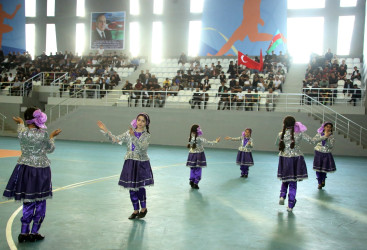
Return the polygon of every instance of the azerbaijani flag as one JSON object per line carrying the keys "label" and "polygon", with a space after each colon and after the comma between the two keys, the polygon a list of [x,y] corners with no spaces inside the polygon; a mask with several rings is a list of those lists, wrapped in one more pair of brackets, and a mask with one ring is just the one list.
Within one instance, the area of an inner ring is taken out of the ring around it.
{"label": "azerbaijani flag", "polygon": [[273,37],[271,42],[266,52],[266,53],[270,54],[278,45],[284,42],[285,43],[286,43],[286,39],[285,38],[279,31],[278,29],[277,31]]}

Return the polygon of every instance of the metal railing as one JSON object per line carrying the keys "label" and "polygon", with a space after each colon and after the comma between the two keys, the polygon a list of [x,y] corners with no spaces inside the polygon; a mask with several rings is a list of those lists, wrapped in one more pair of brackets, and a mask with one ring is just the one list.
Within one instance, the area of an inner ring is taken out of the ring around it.
{"label": "metal railing", "polygon": [[28,82],[1,82],[0,85],[1,95],[14,96],[28,96],[29,92],[31,91],[32,87]]}
{"label": "metal railing", "polygon": [[[269,112],[275,111],[280,112],[305,112],[322,122],[328,121],[334,123],[334,130],[341,133],[355,142],[360,145],[367,146],[367,129],[356,123],[315,99],[311,96],[304,94],[293,94],[273,92],[274,93],[250,93],[246,92],[238,93],[219,93],[215,91],[199,92],[189,90],[171,91],[149,91],[145,90],[141,91],[133,90],[105,90],[95,89],[94,102],[85,102],[88,98],[84,93],[85,89],[81,89],[54,107],[53,111],[58,107],[58,116],[60,116],[60,106],[67,105],[96,105],[136,107],[165,108],[213,110],[252,111]],[[353,105],[349,108],[353,109]]]}
{"label": "metal railing", "polygon": [[319,120],[323,123],[327,121],[333,123],[334,127],[333,130],[339,132],[352,141],[355,141],[358,145],[367,146],[367,129],[349,119],[341,114],[321,103],[314,98],[304,94],[303,99],[308,101],[310,105],[303,105],[310,114],[310,115]]}
{"label": "metal railing", "polygon": [[47,120],[47,124],[49,124],[56,120],[62,116],[68,114],[73,111],[79,106],[83,104],[79,98],[74,98],[76,97],[81,94],[82,94],[84,90],[83,89],[79,89],[74,92],[71,96],[55,105],[45,110],[45,114],[46,113],[48,118]]}
{"label": "metal railing", "polygon": [[340,89],[334,88],[303,88],[302,90],[304,94],[312,97],[318,101],[326,105],[333,105],[334,103],[347,105],[352,103],[352,105],[365,106],[364,99],[366,93],[365,89],[344,88]]}
{"label": "metal railing", "polygon": [[6,116],[0,113],[1,125],[1,133],[3,133],[5,128],[5,122]]}

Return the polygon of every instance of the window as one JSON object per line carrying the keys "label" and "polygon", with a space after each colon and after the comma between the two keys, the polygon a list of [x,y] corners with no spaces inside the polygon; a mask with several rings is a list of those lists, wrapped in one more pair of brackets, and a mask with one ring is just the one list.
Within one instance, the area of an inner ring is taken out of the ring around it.
{"label": "window", "polygon": [[188,55],[190,56],[194,56],[194,57],[198,55],[200,47],[201,31],[202,22],[200,21],[190,21],[189,26],[189,31],[188,50]]}
{"label": "window", "polygon": [[155,63],[160,63],[162,59],[162,22],[153,22],[152,39],[152,62]]}
{"label": "window", "polygon": [[85,15],[85,0],[77,0],[76,13],[76,15],[80,17],[84,17]]}
{"label": "window", "polygon": [[35,17],[36,15],[36,0],[28,0],[26,1],[25,2],[25,16],[28,17]]}
{"label": "window", "polygon": [[130,14],[133,15],[139,15],[140,13],[140,11],[139,0],[130,0]]}
{"label": "window", "polygon": [[129,26],[130,36],[130,50],[132,57],[136,57],[139,55],[140,51],[140,27],[138,22],[130,22],[130,28]]}
{"label": "window", "polygon": [[356,7],[357,3],[357,0],[340,0],[340,7]]}
{"label": "window", "polygon": [[321,8],[325,8],[325,0],[288,0],[288,9],[308,9]]}
{"label": "window", "polygon": [[204,0],[190,0],[190,13],[202,13],[203,11],[204,4]]}
{"label": "window", "polygon": [[50,53],[54,54],[58,51],[57,50],[56,33],[55,24],[47,24],[46,29],[46,55],[49,55]]}
{"label": "window", "polygon": [[47,0],[47,16],[55,16],[55,0]]}
{"label": "window", "polygon": [[311,53],[315,53],[320,55],[323,54],[323,46],[324,24],[324,17],[306,17],[304,18],[288,18],[287,21],[288,47],[288,51],[293,58],[293,63],[305,63],[309,62],[310,56]]}
{"label": "window", "polygon": [[35,24],[26,24],[25,28],[26,32],[26,50],[34,59],[35,53]]}
{"label": "window", "polygon": [[163,13],[163,0],[154,0],[154,2],[153,13],[157,15],[162,15]]}
{"label": "window", "polygon": [[355,16],[340,16],[339,19],[338,31],[337,48],[337,55],[349,55],[351,42],[354,26]]}
{"label": "window", "polygon": [[75,44],[75,52],[77,55],[82,56],[84,51],[85,43],[85,24],[83,23],[77,23],[76,26]]}

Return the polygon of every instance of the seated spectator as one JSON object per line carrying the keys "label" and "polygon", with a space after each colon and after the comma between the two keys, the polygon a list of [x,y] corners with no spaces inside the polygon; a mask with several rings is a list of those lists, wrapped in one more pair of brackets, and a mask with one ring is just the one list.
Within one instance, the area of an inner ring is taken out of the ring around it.
{"label": "seated spectator", "polygon": [[[218,97],[220,97],[220,99],[218,103],[218,107],[217,110],[220,110],[221,104],[224,103],[223,107],[223,111],[225,109],[228,104],[229,100],[228,89],[229,91],[228,87],[225,86],[225,81],[223,81],[222,80],[221,85],[218,89]],[[230,108],[228,107],[227,107],[228,109]]]}
{"label": "seated spectator", "polygon": [[127,79],[126,81],[122,88],[124,96],[125,95],[130,95],[131,90],[133,90],[133,86]]}
{"label": "seated spectator", "polygon": [[171,85],[170,80],[169,82],[169,78],[166,78],[164,82],[163,80],[163,86],[168,87]]}
{"label": "seated spectator", "polygon": [[130,98],[131,99],[129,103],[128,103],[131,108],[131,103],[134,98],[135,102],[135,107],[137,107],[138,102],[141,97],[142,92],[140,91],[143,89],[143,85],[141,84],[140,79],[137,79],[137,83],[135,85],[133,89],[134,90],[131,95]]}
{"label": "seated spectator", "polygon": [[274,91],[278,91],[282,92],[282,82],[277,75],[276,77],[275,75],[275,79],[273,83]]}
{"label": "seated spectator", "polygon": [[242,92],[242,87],[238,84],[240,83],[236,81],[236,85],[231,89],[232,93],[235,93]]}
{"label": "seated spectator", "polygon": [[207,91],[206,87],[204,86],[202,90],[203,94],[202,95],[202,101],[204,101],[204,109],[206,109],[208,100],[209,100],[209,94],[205,91]]}
{"label": "seated spectator", "polygon": [[344,67],[345,66],[341,66],[339,70],[338,71],[338,79],[341,80],[346,80],[347,71],[346,70]]}
{"label": "seated spectator", "polygon": [[222,70],[219,76],[220,82],[224,81],[222,80],[226,81],[226,76]]}
{"label": "seated spectator", "polygon": [[263,77],[260,77],[260,80],[257,85],[256,90],[256,91],[260,91],[264,92],[266,88],[266,84]]}
{"label": "seated spectator", "polygon": [[249,110],[253,111],[253,103],[254,105],[253,94],[251,93],[251,89],[248,89],[247,93],[245,95],[245,110],[247,111],[251,111]]}
{"label": "seated spectator", "polygon": [[203,84],[202,84],[205,89],[208,90],[212,87],[211,86],[209,82],[209,77],[207,76],[206,75],[203,81]]}
{"label": "seated spectator", "polygon": [[353,90],[351,98],[352,99],[347,102],[353,102],[353,105],[356,106],[356,102],[358,98],[359,100],[361,97],[361,89],[359,89],[357,84],[354,84],[353,86]]}
{"label": "seated spectator", "polygon": [[193,94],[192,98],[189,102],[191,105],[191,109],[194,109],[197,104],[198,108],[198,109],[202,109],[201,108],[202,97],[203,93],[199,92],[201,90],[198,88],[196,88],[194,93]]}
{"label": "seated spectator", "polygon": [[268,90],[268,94],[266,96],[266,109],[269,113],[270,112],[275,110],[275,105],[276,107],[275,103],[276,99],[275,100],[276,96],[274,94],[272,89],[271,88]]}
{"label": "seated spectator", "polygon": [[344,84],[344,86],[343,93],[346,94],[347,92],[348,96],[349,96],[349,95],[353,90],[353,84],[351,80],[347,79]]}
{"label": "seated spectator", "polygon": [[332,92],[331,93],[330,89],[324,88],[325,89],[320,89],[320,97],[319,101],[323,104],[325,105],[330,104],[331,104]]}
{"label": "seated spectator", "polygon": [[329,81],[325,78],[321,78],[323,79],[319,82],[319,86],[322,88],[328,88],[329,84]]}
{"label": "seated spectator", "polygon": [[186,57],[185,53],[182,53],[179,58],[178,63],[179,64],[180,63],[185,64],[187,61],[187,55]]}
{"label": "seated spectator", "polygon": [[[108,88],[109,90],[109,85],[103,77],[101,84],[100,82],[99,87],[99,94],[100,98],[102,98],[106,95]],[[132,89],[132,86],[130,82],[131,87]]]}
{"label": "seated spectator", "polygon": [[233,61],[230,61],[229,67],[227,71],[227,74],[228,72],[231,76],[236,74],[235,64],[234,66]]}
{"label": "seated spectator", "polygon": [[238,111],[243,104],[245,99],[245,93],[241,90],[237,92],[236,93],[236,94],[232,96],[231,107],[236,106],[238,107],[236,108]]}
{"label": "seated spectator", "polygon": [[157,107],[162,108],[164,106],[166,98],[166,96],[165,92],[161,91],[161,89],[157,90],[156,91],[154,97],[154,107]]}
{"label": "seated spectator", "polygon": [[70,85],[67,81],[65,78],[62,83],[61,82],[59,90],[60,98],[62,98],[62,93],[65,91],[67,91]]}
{"label": "seated spectator", "polygon": [[172,93],[173,96],[177,96],[179,90],[179,86],[177,86],[177,85],[174,81],[172,85],[169,89],[170,92],[169,97]]}
{"label": "seated spectator", "polygon": [[355,65],[354,70],[351,76],[351,80],[354,81],[355,79],[360,80],[361,80],[361,75],[359,71]]}
{"label": "seated spectator", "polygon": [[245,76],[245,78],[243,84],[244,84],[243,86],[243,90],[246,91],[247,91],[247,90],[252,88],[252,84],[251,81],[250,81],[248,76]]}
{"label": "seated spectator", "polygon": [[331,73],[329,77],[329,87],[336,86],[337,86],[338,80],[335,74],[336,73]]}

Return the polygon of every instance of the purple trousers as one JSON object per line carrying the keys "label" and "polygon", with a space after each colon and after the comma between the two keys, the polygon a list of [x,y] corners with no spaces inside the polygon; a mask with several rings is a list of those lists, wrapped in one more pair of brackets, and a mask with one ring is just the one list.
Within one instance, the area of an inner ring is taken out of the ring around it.
{"label": "purple trousers", "polygon": [[248,175],[249,167],[250,166],[244,165],[240,165],[241,175]]}
{"label": "purple trousers", "polygon": [[201,179],[202,172],[202,168],[198,167],[191,167],[190,170],[191,168],[190,175],[190,181],[195,182],[193,183],[198,184]]}
{"label": "purple trousers", "polygon": [[33,223],[31,233],[33,234],[37,234],[45,217],[46,209],[46,200],[41,200],[43,201],[27,202],[23,203],[23,215],[20,220],[21,220],[22,224],[21,230],[21,234],[29,234],[30,232],[30,224],[33,219]]}
{"label": "purple trousers", "polygon": [[326,181],[325,180],[327,177],[327,173],[325,172],[320,172],[316,171],[317,181],[318,179],[318,184],[323,184],[321,183]]}
{"label": "purple trousers", "polygon": [[288,206],[289,208],[293,208],[294,207],[296,203],[296,198],[295,200],[297,188],[297,182],[291,181],[289,182],[282,182],[280,193],[280,197],[282,197],[285,199],[286,199],[287,191],[289,186],[288,202]]}
{"label": "purple trousers", "polygon": [[139,190],[138,191],[130,190],[130,196],[132,204],[133,204],[134,210],[139,210],[139,201],[140,203],[141,208],[146,208],[146,192],[145,188],[139,188]]}

